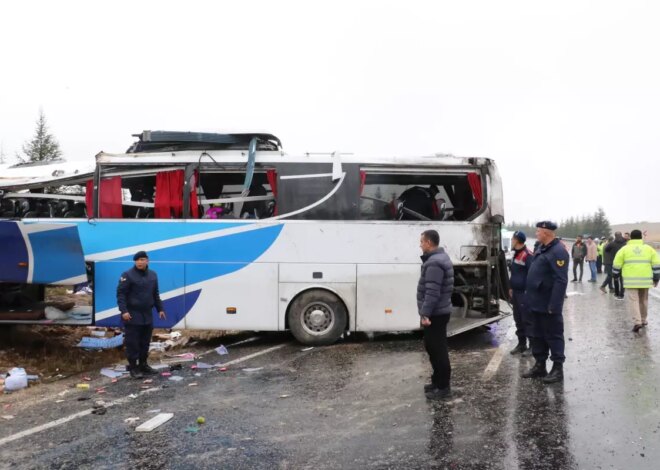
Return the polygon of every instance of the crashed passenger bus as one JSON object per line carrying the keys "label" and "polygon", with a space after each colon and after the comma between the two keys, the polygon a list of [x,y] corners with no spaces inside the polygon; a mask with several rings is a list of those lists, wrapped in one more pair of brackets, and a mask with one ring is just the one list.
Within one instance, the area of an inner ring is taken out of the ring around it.
{"label": "crashed passenger bus", "polygon": [[[330,344],[348,332],[408,331],[420,328],[415,296],[420,267],[419,236],[426,229],[436,229],[455,267],[454,310],[448,329],[449,335],[494,322],[510,314],[504,302],[506,269],[500,248],[503,205],[501,181],[494,162],[483,158],[459,158],[443,155],[362,158],[337,152],[290,155],[284,152],[278,138],[269,134],[207,134],[180,132],[144,131],[125,154],[98,153],[94,167],[74,170],[66,164],[42,177],[20,169],[4,170],[0,176],[0,322],[121,326],[116,300],[116,289],[120,273],[132,266],[132,255],[140,249],[149,252],[151,268],[157,271],[167,319],[155,319],[155,328],[275,331],[290,330],[302,344]],[[75,308],[75,313],[44,317],[45,286],[77,284],[88,281],[92,284],[92,306]],[[410,188],[434,188],[433,211],[425,215],[409,208],[401,195]]]}

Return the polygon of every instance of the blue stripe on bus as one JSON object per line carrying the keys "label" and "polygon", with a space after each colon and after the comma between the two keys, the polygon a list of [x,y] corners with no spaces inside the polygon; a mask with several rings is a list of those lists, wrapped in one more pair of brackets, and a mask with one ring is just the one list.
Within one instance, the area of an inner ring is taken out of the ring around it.
{"label": "blue stripe on bus", "polygon": [[[196,242],[150,251],[149,256],[151,266],[158,275],[161,294],[238,271],[256,260],[267,251],[281,233],[283,225],[279,224],[258,229]],[[116,288],[120,274],[133,265],[132,256],[126,256],[114,260],[97,262],[95,277],[95,308],[98,313],[116,307]]]}
{"label": "blue stripe on bus", "polygon": [[0,247],[2,251],[0,258],[0,281],[9,282],[23,283],[27,282],[28,271],[28,267],[19,267],[18,263],[28,263],[28,250],[20,230],[17,222],[11,221],[0,221]]}
{"label": "blue stripe on bus", "polygon": [[33,272],[32,283],[49,284],[79,276],[84,276],[86,271],[83,253],[80,245],[76,226],[72,226],[31,233],[28,235],[33,253]]}
{"label": "blue stripe on bus", "polygon": [[142,245],[157,242],[188,236],[195,235],[242,226],[245,223],[193,223],[180,221],[170,222],[120,221],[122,222],[106,221],[89,223],[85,221],[78,223],[78,228],[85,255],[90,255],[123,248],[130,246]]}
{"label": "blue stripe on bus", "polygon": [[[154,308],[154,328],[173,328],[179,321],[185,317],[195,304],[201,294],[201,290],[196,290],[163,301],[163,307],[166,313],[166,320],[161,320],[158,316]],[[119,327],[123,326],[119,313],[116,315],[96,322],[97,325],[107,327]]]}

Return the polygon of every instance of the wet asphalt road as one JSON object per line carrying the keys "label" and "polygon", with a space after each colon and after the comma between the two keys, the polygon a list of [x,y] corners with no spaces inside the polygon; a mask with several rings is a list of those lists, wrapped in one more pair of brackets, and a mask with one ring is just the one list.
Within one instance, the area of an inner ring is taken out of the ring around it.
{"label": "wet asphalt road", "polygon": [[[660,290],[654,290],[650,300],[650,326],[639,335],[633,335],[625,304],[599,292],[594,284],[570,284],[565,309],[567,356],[564,384],[548,386],[518,377],[534,360],[508,355],[513,344],[510,318],[491,328],[450,339],[454,398],[448,403],[428,403],[421,390],[430,370],[419,337],[413,334],[378,336],[372,341],[355,337],[334,346],[308,350],[285,335],[266,335],[257,340],[230,348],[229,358],[211,353],[200,360],[211,363],[239,359],[255,353],[269,352],[230,366],[226,372],[215,370],[175,372],[185,380],[175,383],[159,377],[148,391],[140,388],[141,382],[122,380],[115,384],[93,373],[92,388],[106,384],[108,392],[102,396],[70,389],[71,383],[51,384],[0,398],[1,413],[15,415],[13,420],[0,420],[0,468],[94,469],[113,468],[267,468],[438,468],[461,469],[656,469],[660,467],[659,369],[660,353]],[[124,420],[132,416],[146,422],[154,409],[174,413],[174,419],[151,433],[137,434]],[[80,412],[84,415],[49,429],[23,436],[17,434]],[[109,402],[121,400],[103,415],[84,414],[97,398]],[[207,419],[197,432],[185,432],[200,415]],[[126,398],[131,393],[142,393],[136,398]],[[77,401],[87,394],[93,400]]]}

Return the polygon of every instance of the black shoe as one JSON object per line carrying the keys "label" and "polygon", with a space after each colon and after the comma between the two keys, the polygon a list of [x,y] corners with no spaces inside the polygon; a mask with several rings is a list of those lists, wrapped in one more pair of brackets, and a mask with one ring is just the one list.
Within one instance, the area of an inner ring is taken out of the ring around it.
{"label": "black shoe", "polygon": [[542,379],[545,384],[550,384],[559,382],[563,380],[563,363],[553,363],[553,366],[550,372],[547,376]]}
{"label": "black shoe", "polygon": [[154,375],[158,373],[158,372],[147,364],[146,363],[140,365],[140,370],[143,374]]}
{"label": "black shoe", "polygon": [[524,353],[527,349],[527,347],[525,343],[519,343],[515,348],[510,351],[510,354],[513,355],[520,354]]}
{"label": "black shoe", "polygon": [[450,387],[442,388],[435,387],[425,394],[427,399],[432,400],[442,400],[446,399],[451,398],[451,392]]}
{"label": "black shoe", "polygon": [[436,388],[434,384],[432,383],[428,383],[424,385],[424,392],[426,393],[431,391],[435,388]]}
{"label": "black shoe", "polygon": [[633,327],[632,332],[636,333],[640,331],[643,327],[643,325],[639,324],[638,324]]}
{"label": "black shoe", "polygon": [[129,368],[130,376],[133,379],[142,379],[143,377],[143,375],[140,370],[136,367],[131,367]]}
{"label": "black shoe", "polygon": [[521,378],[539,378],[547,376],[547,371],[545,363],[536,362],[534,366],[526,373],[522,374]]}

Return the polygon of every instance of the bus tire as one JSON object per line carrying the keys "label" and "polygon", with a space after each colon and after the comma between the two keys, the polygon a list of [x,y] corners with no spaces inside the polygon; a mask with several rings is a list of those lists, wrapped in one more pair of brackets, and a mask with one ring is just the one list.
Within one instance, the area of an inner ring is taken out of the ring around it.
{"label": "bus tire", "polygon": [[308,291],[301,294],[291,303],[288,313],[288,324],[293,336],[301,343],[308,345],[328,345],[337,341],[345,331],[347,320],[347,311],[343,302],[333,293],[318,289]]}

